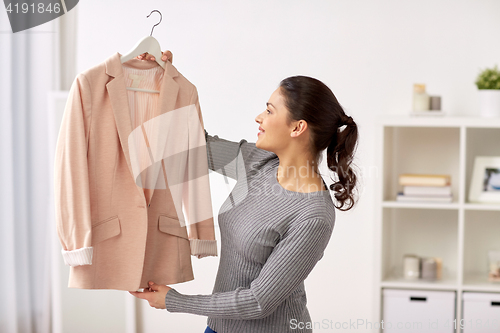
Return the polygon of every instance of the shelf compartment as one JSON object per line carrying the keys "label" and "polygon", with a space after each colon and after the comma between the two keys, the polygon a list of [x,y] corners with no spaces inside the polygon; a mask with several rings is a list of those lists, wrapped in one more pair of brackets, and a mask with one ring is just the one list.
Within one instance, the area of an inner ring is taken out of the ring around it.
{"label": "shelf compartment", "polygon": [[[500,128],[483,128],[480,127],[476,128],[467,128],[466,131],[466,163],[465,196],[465,202],[469,203],[468,199],[473,172],[474,164],[476,156],[500,156]],[[495,206],[494,204],[490,206]]]}
{"label": "shelf compartment", "polygon": [[[458,245],[458,210],[440,209],[399,208],[385,207],[383,211],[382,240],[382,262],[381,279],[382,283],[395,283],[400,284],[405,283],[413,284],[434,285],[440,284],[447,285],[455,285],[457,281]],[[403,279],[403,258],[405,254],[414,254],[420,257],[440,257],[442,261],[442,280],[431,282],[423,280],[412,281]]]}
{"label": "shelf compartment", "polygon": [[384,139],[383,168],[383,201],[395,201],[397,193],[403,190],[399,183],[399,175],[404,173],[427,174],[449,174],[451,178],[452,193],[454,203],[459,202],[460,127],[433,128],[429,127],[406,127],[384,126],[383,133]]}
{"label": "shelf compartment", "polygon": [[489,250],[496,250],[500,251],[500,211],[496,210],[465,210],[464,215],[464,261],[463,265],[464,269],[464,284],[477,290],[492,290],[496,291],[500,289],[500,283],[488,282],[488,275],[489,266],[488,253]]}

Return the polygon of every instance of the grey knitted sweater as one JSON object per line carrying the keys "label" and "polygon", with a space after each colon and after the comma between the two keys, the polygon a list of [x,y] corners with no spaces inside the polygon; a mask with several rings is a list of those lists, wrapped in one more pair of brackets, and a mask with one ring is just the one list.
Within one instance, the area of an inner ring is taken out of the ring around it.
{"label": "grey knitted sweater", "polygon": [[243,139],[239,142],[233,142],[209,135],[205,130],[209,168],[237,181],[232,191],[220,209],[218,220],[221,236],[220,262],[212,295],[184,295],[173,289],[169,290],[165,298],[166,309],[170,312],[180,312],[208,316],[207,323],[216,333],[261,333],[312,332],[307,326],[311,319],[307,309],[304,281],[323,254],[331,236],[335,220],[335,207],[328,190],[307,193],[291,191],[281,187],[276,178],[279,162],[276,154],[259,148]]}

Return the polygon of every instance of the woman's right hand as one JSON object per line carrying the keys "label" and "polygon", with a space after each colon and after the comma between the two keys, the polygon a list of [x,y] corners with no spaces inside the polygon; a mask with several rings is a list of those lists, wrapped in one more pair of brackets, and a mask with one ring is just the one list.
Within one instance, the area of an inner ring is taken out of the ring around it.
{"label": "woman's right hand", "polygon": [[[167,50],[163,52],[162,53],[162,60],[165,61],[170,61],[172,64],[173,62],[173,55],[171,51]],[[136,57],[137,59],[142,60],[146,60],[155,61],[155,57],[147,53],[145,53]]]}

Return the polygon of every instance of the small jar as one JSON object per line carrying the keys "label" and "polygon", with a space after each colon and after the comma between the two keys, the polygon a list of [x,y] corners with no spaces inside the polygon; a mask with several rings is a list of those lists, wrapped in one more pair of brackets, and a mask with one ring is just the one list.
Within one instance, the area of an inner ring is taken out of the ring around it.
{"label": "small jar", "polygon": [[422,260],[422,266],[421,273],[422,279],[429,280],[436,280],[437,276],[437,263],[435,259],[433,258],[425,258],[423,259]]}
{"label": "small jar", "polygon": [[403,260],[404,262],[404,277],[405,279],[414,280],[418,279],[420,275],[420,259],[418,256],[409,254],[410,255],[405,255]]}
{"label": "small jar", "polygon": [[430,98],[428,94],[426,92],[426,88],[425,84],[414,84],[413,99],[413,111],[429,111],[430,107]]}
{"label": "small jar", "polygon": [[433,111],[440,111],[441,109],[441,97],[439,96],[430,96],[430,110]]}

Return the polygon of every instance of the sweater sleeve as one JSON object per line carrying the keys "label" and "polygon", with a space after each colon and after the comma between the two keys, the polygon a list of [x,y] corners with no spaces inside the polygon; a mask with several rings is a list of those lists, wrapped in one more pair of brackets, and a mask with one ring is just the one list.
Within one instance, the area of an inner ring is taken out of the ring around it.
{"label": "sweater sleeve", "polygon": [[182,294],[173,289],[169,290],[165,298],[166,309],[170,312],[181,312],[218,318],[233,319],[256,319],[263,318],[269,315],[304,281],[318,261],[322,258],[325,249],[331,236],[332,228],[329,224],[320,219],[310,219],[292,226],[282,235],[281,239],[274,248],[257,278],[251,282],[250,287],[239,287],[233,291],[216,293],[209,295],[188,295]]}
{"label": "sweater sleeve", "polygon": [[250,164],[263,159],[267,156],[275,156],[275,154],[273,153],[256,147],[255,143],[247,142],[247,140],[243,139],[238,142],[235,142],[220,138],[216,135],[212,136],[205,130],[205,135],[207,152],[207,156],[209,169],[228,177],[237,180],[239,175],[248,171]]}

